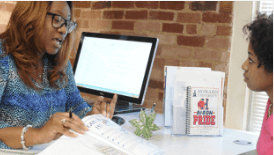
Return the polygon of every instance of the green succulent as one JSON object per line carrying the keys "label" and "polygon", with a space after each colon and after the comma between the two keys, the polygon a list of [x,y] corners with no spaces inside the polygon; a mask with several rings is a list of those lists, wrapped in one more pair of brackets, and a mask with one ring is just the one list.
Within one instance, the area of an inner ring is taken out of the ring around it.
{"label": "green succulent", "polygon": [[154,119],[155,121],[156,113],[153,113],[148,116],[146,114],[142,109],[139,116],[140,118],[140,120],[136,119],[134,119],[128,122],[130,122],[135,128],[136,126],[136,129],[134,133],[135,133],[135,135],[139,136],[143,135],[148,141],[148,138],[152,136],[152,132],[150,131],[154,131],[159,130],[159,127],[155,124],[153,123]]}

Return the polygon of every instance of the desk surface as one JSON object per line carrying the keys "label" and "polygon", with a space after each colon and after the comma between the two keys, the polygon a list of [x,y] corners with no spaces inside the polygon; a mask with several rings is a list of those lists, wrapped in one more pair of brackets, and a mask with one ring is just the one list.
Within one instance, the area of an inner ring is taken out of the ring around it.
{"label": "desk surface", "polygon": [[[249,151],[256,149],[256,145],[259,135],[250,132],[246,132],[238,130],[234,130],[225,128],[222,137],[189,136],[185,135],[172,135],[172,128],[168,127],[164,127],[164,119],[162,114],[157,114],[154,122],[161,129],[157,131],[152,131],[152,137],[148,141],[166,150],[165,155],[196,155],[200,154],[207,155],[237,155]],[[130,120],[135,119],[139,119],[139,113],[132,113],[115,115],[121,117],[125,119],[125,123],[121,126],[134,133],[135,129],[129,122]],[[252,143],[249,145],[240,145],[232,142],[236,140],[244,140]],[[0,155],[12,155],[12,154],[16,155],[18,153],[6,153],[0,151]],[[41,145],[37,147],[45,148],[47,144],[45,146]],[[22,153],[19,154],[22,155]]]}
{"label": "desk surface", "polygon": [[[172,127],[164,127],[164,121],[163,115],[157,113],[154,123],[161,128],[157,131],[152,131],[152,137],[148,141],[166,150],[166,155],[183,155],[181,154],[190,155],[197,155],[202,153],[204,155],[235,155],[239,154],[256,149],[257,140],[259,135],[254,133],[241,131],[239,130],[235,130],[224,128],[223,136],[221,137],[198,136],[176,135],[172,135]],[[135,118],[139,119],[139,113],[130,113],[128,114],[122,114],[116,115],[125,119],[125,123],[121,126],[132,132],[136,129],[128,121]],[[236,140],[244,140],[252,143],[248,145],[240,145],[232,142]]]}

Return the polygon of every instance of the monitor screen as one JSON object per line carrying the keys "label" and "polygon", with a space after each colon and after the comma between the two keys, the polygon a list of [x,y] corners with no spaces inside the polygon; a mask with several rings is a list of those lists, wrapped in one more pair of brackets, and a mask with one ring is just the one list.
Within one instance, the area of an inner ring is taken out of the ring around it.
{"label": "monitor screen", "polygon": [[143,37],[119,35],[115,35],[83,32],[80,41],[73,69],[74,71],[75,81],[78,88],[81,92],[84,92],[111,98],[116,92],[118,95],[118,100],[120,100],[142,105],[144,99],[153,63],[157,48],[158,42],[158,38]]}

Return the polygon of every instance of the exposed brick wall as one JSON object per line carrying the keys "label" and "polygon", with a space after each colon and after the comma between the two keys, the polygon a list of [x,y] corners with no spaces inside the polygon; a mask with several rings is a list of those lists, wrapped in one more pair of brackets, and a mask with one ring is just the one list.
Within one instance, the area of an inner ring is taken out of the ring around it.
{"label": "exposed brick wall", "polygon": [[[191,1],[159,1],[121,1],[74,1],[75,6],[74,9],[76,19],[79,25],[75,43],[77,51],[80,36],[83,31],[116,34],[156,37],[160,40],[147,92],[144,105],[150,108],[154,103],[158,103],[155,110],[162,113],[162,107],[164,92],[164,65],[198,67],[209,67],[213,70],[222,71],[226,72],[226,79],[224,93],[224,108],[226,108],[226,104],[228,73],[228,67],[231,43],[232,27],[232,17],[233,1],[216,1],[212,2],[208,1],[201,2]],[[0,2],[0,33],[4,30],[16,2]],[[95,98],[94,96],[83,93],[82,94],[87,100]],[[71,61],[73,64],[75,55],[72,51]]]}
{"label": "exposed brick wall", "polygon": [[16,3],[17,2],[5,1],[0,1],[0,33],[4,31],[5,30],[11,14],[12,10],[13,10]]}
{"label": "exposed brick wall", "polygon": [[[146,95],[144,106],[151,107],[153,103],[157,103],[156,112],[162,112],[162,107],[164,92],[164,65],[200,67],[209,67],[213,70],[222,71],[226,72],[226,79],[224,95],[224,108],[226,102],[228,67],[230,49],[231,45],[232,25],[232,17],[233,1],[222,2],[214,1],[215,2],[205,1],[206,2],[186,1],[140,1],[136,2],[132,1],[125,1],[121,2],[117,1],[95,1],[91,2],[75,2],[75,10],[77,14],[76,20],[80,21],[79,26],[79,31],[77,32],[76,47],[78,45],[80,34],[83,31],[130,35],[154,37],[160,38],[159,45],[156,56]],[[85,16],[87,12],[90,12],[89,17]],[[85,98],[90,98],[86,93]],[[89,26],[84,25],[89,22]],[[92,13],[96,10],[96,14]]]}

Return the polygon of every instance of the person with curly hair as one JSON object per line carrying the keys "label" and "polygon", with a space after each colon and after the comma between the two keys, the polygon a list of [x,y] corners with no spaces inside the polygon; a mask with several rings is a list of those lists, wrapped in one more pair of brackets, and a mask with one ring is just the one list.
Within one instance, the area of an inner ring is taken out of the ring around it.
{"label": "person with curly hair", "polygon": [[[72,129],[81,134],[88,129],[81,120],[85,115],[100,113],[112,119],[117,98],[117,94],[111,99],[110,104],[106,104],[103,97],[97,97],[92,107],[82,98],[78,89],[75,83],[72,68],[69,59],[70,53],[73,48],[74,37],[77,26],[73,16],[73,4],[69,1],[54,1],[50,2],[44,1],[18,1],[12,13],[6,29],[0,36],[0,149],[15,149],[22,148],[26,150],[32,145],[47,143],[58,138],[62,135],[73,137],[78,135],[68,130]],[[68,112],[71,108],[73,112],[72,115]]]}
{"label": "person with curly hair", "polygon": [[248,58],[241,67],[244,71],[244,80],[247,84],[248,88],[253,91],[265,91],[269,97],[266,107],[265,113],[259,138],[257,144],[257,153],[260,155],[268,155],[273,154],[273,14],[269,16],[262,14],[258,14],[257,18],[251,23],[244,26],[243,30],[245,34],[249,34],[247,39],[249,40],[248,51]]}

